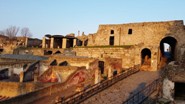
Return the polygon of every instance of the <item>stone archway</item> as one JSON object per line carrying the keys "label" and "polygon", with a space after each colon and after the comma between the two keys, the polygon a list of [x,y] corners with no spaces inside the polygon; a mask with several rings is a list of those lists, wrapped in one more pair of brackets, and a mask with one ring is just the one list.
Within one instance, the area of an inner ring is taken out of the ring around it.
{"label": "stone archway", "polygon": [[160,57],[159,64],[160,62],[160,67],[162,67],[171,61],[174,61],[175,59],[175,52],[177,41],[174,37],[169,36],[164,38],[160,41],[160,53],[161,53],[159,57]]}
{"label": "stone archway", "polygon": [[141,54],[141,68],[139,69],[144,70],[150,70],[151,68],[151,50],[147,48],[143,48],[145,49],[142,49]]}

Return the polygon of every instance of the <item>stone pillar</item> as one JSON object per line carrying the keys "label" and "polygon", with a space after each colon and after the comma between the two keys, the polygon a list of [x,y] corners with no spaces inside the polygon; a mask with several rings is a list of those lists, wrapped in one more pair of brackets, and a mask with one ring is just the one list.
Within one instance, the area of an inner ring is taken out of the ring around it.
{"label": "stone pillar", "polygon": [[54,39],[55,38],[51,37],[50,44],[50,48],[53,48],[54,44]]}
{"label": "stone pillar", "polygon": [[26,48],[28,44],[28,39],[29,38],[25,37],[25,44]]}
{"label": "stone pillar", "polygon": [[78,39],[73,39],[73,47],[77,46],[76,45],[76,40]]}
{"label": "stone pillar", "polygon": [[67,40],[66,38],[63,38],[62,44],[62,48],[66,48]]}
{"label": "stone pillar", "polygon": [[86,64],[86,69],[89,69],[89,64]]}
{"label": "stone pillar", "polygon": [[20,78],[19,82],[23,82],[24,72],[22,71],[19,76]]}
{"label": "stone pillar", "polygon": [[161,54],[160,47],[158,48],[157,59],[157,68],[159,66],[160,62]]}
{"label": "stone pillar", "polygon": [[95,83],[93,84],[97,84],[99,81],[99,70],[97,69],[95,69]]}
{"label": "stone pillar", "polygon": [[46,48],[46,39],[47,38],[43,37],[42,42],[42,48]]}
{"label": "stone pillar", "polygon": [[108,69],[108,79],[110,79],[110,76],[111,78],[113,74],[110,66]]}
{"label": "stone pillar", "polygon": [[157,65],[158,67],[157,62],[157,54],[158,50],[156,48],[155,50],[151,50],[151,71],[157,71]]}

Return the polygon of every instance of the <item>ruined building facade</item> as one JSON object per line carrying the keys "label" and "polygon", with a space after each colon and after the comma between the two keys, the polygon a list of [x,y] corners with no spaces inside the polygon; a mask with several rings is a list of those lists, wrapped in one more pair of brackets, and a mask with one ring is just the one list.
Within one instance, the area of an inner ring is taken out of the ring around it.
{"label": "ruined building facade", "polygon": [[[127,24],[120,24],[104,25],[100,25],[98,30],[97,33],[86,36],[88,38],[82,43],[88,42],[87,46],[121,46],[133,46],[135,50],[128,50],[127,54],[130,54],[130,56],[134,55],[135,56],[133,60],[135,61],[135,64],[143,64],[145,60],[149,59],[151,60],[145,63],[151,64],[152,70],[156,70],[160,64],[162,64],[163,57],[165,54],[165,48],[164,44],[168,44],[170,46],[169,50],[171,55],[170,60],[180,60],[181,58],[180,56],[182,55],[185,49],[185,40],[184,42],[185,36],[185,27],[182,20],[178,20],[176,21],[155,22],[131,23]],[[134,54],[133,52],[129,51],[134,51]],[[81,38],[80,36],[79,39]],[[103,48],[102,51],[104,50]],[[79,53],[82,54],[84,53]]]}
{"label": "ruined building facade", "polygon": [[[43,39],[42,43],[42,47],[52,51],[52,49],[63,49],[73,47],[73,51],[75,51],[77,56],[85,56],[97,58],[103,58],[107,57],[118,58],[122,59],[122,67],[124,68],[131,67],[135,65],[143,65],[143,68],[147,67],[150,70],[156,70],[163,66],[163,63],[174,60],[180,60],[182,55],[185,50],[185,28],[184,24],[182,20],[177,20],[175,21],[153,22],[134,23],[124,24],[101,25],[99,27],[97,33],[75,37],[73,36],[65,36],[58,35],[48,36],[46,35]],[[165,49],[165,44],[169,45],[168,52]],[[83,45],[85,47],[79,47]],[[111,46],[106,48],[105,46]],[[169,55],[165,55],[168,53]]]}

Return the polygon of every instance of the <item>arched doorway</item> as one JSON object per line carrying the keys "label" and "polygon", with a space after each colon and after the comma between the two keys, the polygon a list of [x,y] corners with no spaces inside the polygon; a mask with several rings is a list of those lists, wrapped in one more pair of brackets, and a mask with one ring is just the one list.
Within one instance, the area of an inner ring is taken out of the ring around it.
{"label": "arched doorway", "polygon": [[143,50],[142,48],[141,55],[141,70],[150,70],[151,66],[151,53],[150,49],[146,48],[144,48]]}
{"label": "arched doorway", "polygon": [[177,42],[178,41],[174,38],[169,36],[164,38],[163,38],[160,43],[160,53],[161,51],[160,59],[160,63],[167,63],[171,61],[175,60],[175,49]]}

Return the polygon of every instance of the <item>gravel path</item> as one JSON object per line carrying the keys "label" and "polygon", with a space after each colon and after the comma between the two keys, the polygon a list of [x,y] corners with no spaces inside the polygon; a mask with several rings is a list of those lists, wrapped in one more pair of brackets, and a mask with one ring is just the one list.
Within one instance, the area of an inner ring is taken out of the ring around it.
{"label": "gravel path", "polygon": [[152,82],[159,77],[159,76],[158,72],[152,72],[142,71],[128,77],[128,78],[122,80],[110,87],[95,95],[91,97],[83,102],[81,103],[84,104],[120,104],[128,98],[130,97],[133,92],[137,92],[140,89],[146,86]]}

